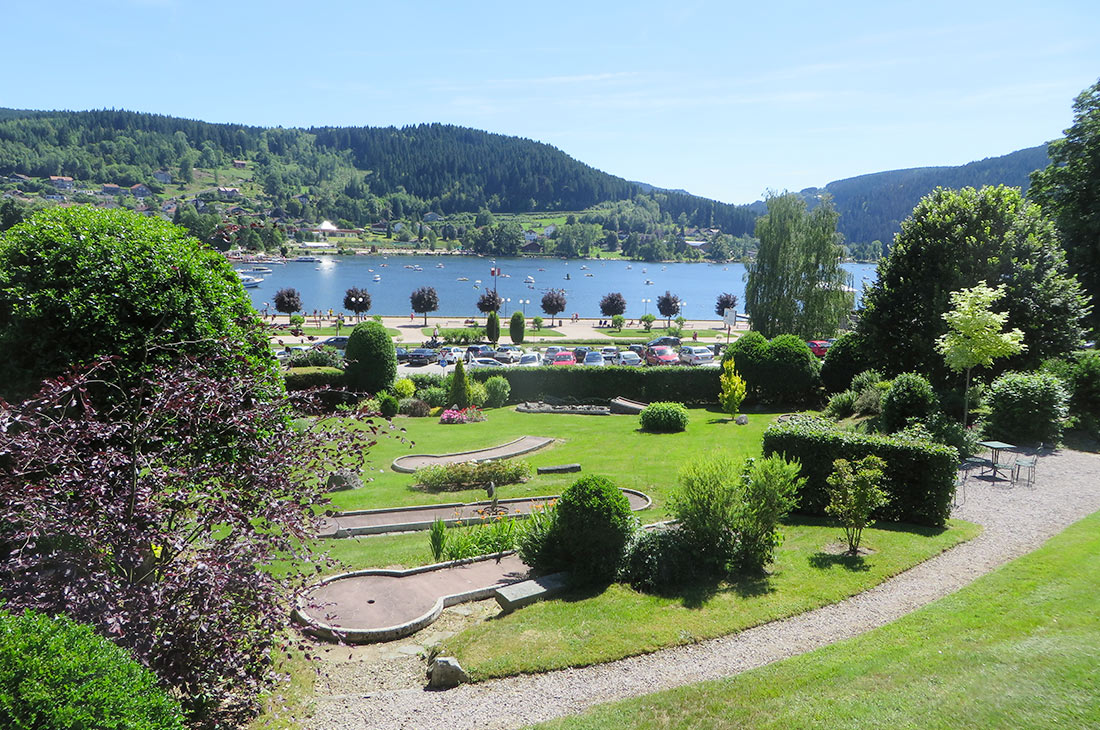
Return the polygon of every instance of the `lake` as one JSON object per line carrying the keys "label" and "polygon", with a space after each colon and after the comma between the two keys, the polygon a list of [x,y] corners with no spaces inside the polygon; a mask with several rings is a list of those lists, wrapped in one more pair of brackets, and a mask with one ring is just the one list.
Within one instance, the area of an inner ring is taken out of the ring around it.
{"label": "lake", "polygon": [[[265,278],[258,288],[247,290],[257,311],[274,311],[272,300],[277,290],[288,287],[298,289],[305,311],[343,310],[344,293],[351,287],[365,288],[373,298],[369,314],[400,316],[411,312],[409,296],[416,287],[433,286],[439,297],[439,309],[434,315],[456,317],[481,316],[475,305],[481,293],[495,285],[490,269],[498,266],[501,273],[495,283],[499,295],[508,300],[500,310],[505,317],[518,310],[529,316],[542,315],[541,298],[548,289],[563,289],[568,303],[563,317],[576,313],[585,318],[602,318],[598,304],[605,294],[619,291],[627,301],[626,317],[636,318],[647,312],[658,314],[655,300],[667,290],[684,301],[683,314],[688,319],[716,319],[715,305],[718,295],[726,291],[738,297],[738,311],[743,312],[745,266],[739,263],[650,263],[621,261],[508,258],[495,259],[457,255],[381,256],[322,256],[322,263],[291,262],[273,266],[270,274],[254,274]],[[864,283],[875,279],[875,264],[844,264],[844,268],[852,275],[858,303]]]}

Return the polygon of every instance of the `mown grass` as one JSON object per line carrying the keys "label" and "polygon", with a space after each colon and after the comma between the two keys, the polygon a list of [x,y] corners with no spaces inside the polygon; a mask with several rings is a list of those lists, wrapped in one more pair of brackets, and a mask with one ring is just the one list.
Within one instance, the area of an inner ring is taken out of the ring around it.
{"label": "mown grass", "polygon": [[1100,613],[1096,607],[1096,587],[1100,582],[1100,516],[1099,512],[1069,527],[1035,552],[1018,559],[965,588],[895,622],[852,639],[725,680],[699,684],[595,708],[584,715],[551,722],[538,727],[574,730],[621,727],[649,730],[668,728],[968,728],[979,730],[1009,728],[1100,728],[1100,675],[1096,670],[1100,647]]}
{"label": "mown grass", "polygon": [[820,520],[801,519],[784,526],[785,539],[766,578],[748,579],[729,584],[696,584],[673,595],[657,596],[640,593],[618,583],[594,592],[570,594],[561,599],[545,601],[473,627],[447,640],[442,652],[456,657],[475,680],[595,664],[724,635],[816,608],[862,592],[936,554],[976,535],[981,528],[973,524],[953,521],[944,530],[902,525],[879,525],[864,532],[864,545],[875,553],[856,559],[832,554],[825,547],[837,543],[842,531]]}

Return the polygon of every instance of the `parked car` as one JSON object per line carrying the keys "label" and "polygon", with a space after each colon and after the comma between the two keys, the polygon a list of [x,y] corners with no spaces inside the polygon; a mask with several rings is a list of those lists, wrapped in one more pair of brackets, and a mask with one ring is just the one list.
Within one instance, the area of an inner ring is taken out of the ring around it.
{"label": "parked car", "polygon": [[592,348],[585,346],[581,346],[574,349],[573,352],[574,357],[577,363],[582,363],[585,357]]}
{"label": "parked car", "polygon": [[697,346],[684,346],[679,351],[679,361],[688,365],[699,365],[713,362],[714,358],[712,353],[709,347],[695,345]]}
{"label": "parked car", "polygon": [[398,363],[407,362],[409,355],[409,351],[402,347],[396,347],[395,351]]}
{"label": "parked car", "polygon": [[635,352],[630,350],[626,350],[618,353],[613,361],[614,365],[627,366],[641,366],[643,362],[641,357]]}
{"label": "parked car", "polygon": [[666,335],[667,336],[661,336],[645,344],[647,348],[652,348],[660,346],[678,347],[682,344],[680,338]]}
{"label": "parked car", "polygon": [[434,350],[427,348],[416,348],[408,353],[408,364],[411,366],[421,365],[422,366],[432,364],[438,360],[438,353]]}
{"label": "parked car", "polygon": [[603,346],[600,351],[606,362],[607,361],[613,361],[619,352],[618,348],[614,346]]}
{"label": "parked car", "polygon": [[580,363],[587,366],[597,366],[601,367],[605,365],[605,361],[603,355],[600,351],[591,350],[586,353],[584,360]]}
{"label": "parked car", "polygon": [[551,364],[558,353],[562,352],[564,348],[560,346],[548,346],[545,351],[543,358],[544,364]]}
{"label": "parked car", "polygon": [[486,357],[478,357],[473,359],[466,365],[469,369],[496,368],[502,368],[505,366],[495,359]]}
{"label": "parked car", "polygon": [[628,346],[628,350],[633,352],[639,356],[639,358],[644,358],[646,348],[644,345],[636,344],[632,344]]}
{"label": "parked car", "polygon": [[651,366],[662,365],[672,365],[679,362],[678,356],[672,348],[667,346],[657,346],[647,348],[645,358],[646,364]]}
{"label": "parked car", "polygon": [[345,350],[349,339],[347,336],[333,336],[325,339],[316,344],[317,347],[332,347],[341,350]]}
{"label": "parked car", "polygon": [[553,358],[550,364],[556,366],[563,366],[576,365],[577,363],[572,351],[559,351]]}
{"label": "parked car", "polygon": [[478,344],[476,345],[469,345],[465,351],[465,355],[471,359],[480,357],[493,358],[495,354],[495,351],[490,345]]}
{"label": "parked car", "polygon": [[823,340],[817,340],[813,341],[807,341],[807,344],[815,356],[823,358],[829,348],[831,343]]}
{"label": "parked car", "polygon": [[453,364],[459,360],[464,358],[465,352],[465,348],[454,346],[445,346],[439,349],[439,361],[444,364]]}
{"label": "parked car", "polygon": [[521,349],[513,345],[501,345],[497,347],[494,355],[495,359],[503,363],[513,363],[518,362],[524,353]]}
{"label": "parked car", "polygon": [[541,355],[537,353],[523,353],[517,365],[519,367],[536,367],[543,364],[543,360]]}

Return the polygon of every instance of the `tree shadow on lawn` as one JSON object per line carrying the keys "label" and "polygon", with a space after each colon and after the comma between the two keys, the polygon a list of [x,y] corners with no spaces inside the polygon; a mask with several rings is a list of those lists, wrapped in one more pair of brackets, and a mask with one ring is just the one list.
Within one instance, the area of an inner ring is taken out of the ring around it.
{"label": "tree shadow on lawn", "polygon": [[825,570],[838,566],[852,572],[866,572],[870,570],[871,565],[865,561],[863,554],[852,555],[846,552],[837,554],[820,551],[808,557],[808,562],[814,569]]}

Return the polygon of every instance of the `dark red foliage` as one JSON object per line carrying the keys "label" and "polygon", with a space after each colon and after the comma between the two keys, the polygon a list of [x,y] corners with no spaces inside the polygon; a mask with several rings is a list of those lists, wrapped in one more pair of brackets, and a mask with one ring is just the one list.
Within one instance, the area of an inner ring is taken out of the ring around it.
{"label": "dark red foliage", "polygon": [[258,691],[269,678],[271,650],[289,620],[289,601],[305,577],[276,578],[264,569],[277,560],[311,560],[303,543],[314,533],[314,513],[329,469],[342,465],[361,469],[375,428],[299,431],[291,427],[289,402],[256,402],[257,387],[244,360],[225,355],[216,362],[186,362],[173,369],[159,369],[130,392],[118,392],[110,360],[45,383],[37,395],[14,407],[0,400],[0,586],[9,611],[30,607],[49,613],[62,612],[93,627],[130,651],[180,695],[195,727],[234,723],[251,710]]}

